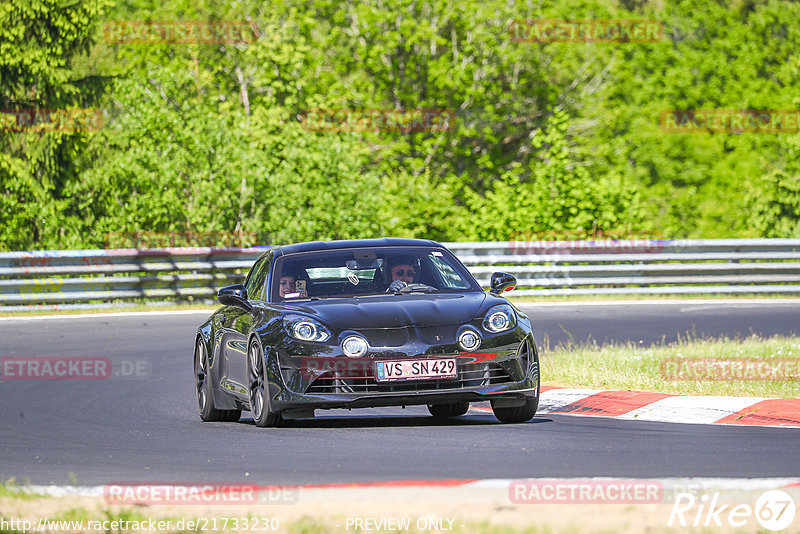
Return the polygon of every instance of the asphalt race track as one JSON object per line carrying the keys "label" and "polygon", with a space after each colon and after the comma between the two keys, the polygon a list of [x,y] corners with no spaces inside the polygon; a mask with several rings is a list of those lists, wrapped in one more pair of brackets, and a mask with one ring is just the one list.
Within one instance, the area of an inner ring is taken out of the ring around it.
{"label": "asphalt race track", "polygon": [[[526,424],[500,425],[491,414],[473,413],[446,424],[434,424],[424,407],[321,412],[316,419],[296,422],[289,428],[257,429],[246,412],[239,423],[201,423],[196,413],[192,367],[193,333],[203,314],[118,317],[0,320],[0,358],[19,356],[89,356],[110,358],[115,373],[106,380],[3,380],[0,384],[0,480],[13,477],[20,482],[91,485],[113,482],[250,482],[260,484],[307,484],[412,479],[562,477],[606,476],[621,477],[769,477],[800,476],[800,429],[675,424],[564,416],[540,416]],[[799,334],[800,303],[683,303],[589,306],[584,304],[527,306],[540,341],[547,337],[552,344],[567,340],[628,341],[647,344],[693,332],[696,336]]]}

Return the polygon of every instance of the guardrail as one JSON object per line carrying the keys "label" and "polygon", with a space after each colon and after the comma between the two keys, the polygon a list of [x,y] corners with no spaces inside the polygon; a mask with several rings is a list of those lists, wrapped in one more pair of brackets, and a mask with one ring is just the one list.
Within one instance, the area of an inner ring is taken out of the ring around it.
{"label": "guardrail", "polygon": [[[518,278],[518,288],[513,295],[663,294],[714,293],[725,294],[800,293],[800,239],[719,239],[715,240],[533,241],[446,243],[486,288],[493,271],[508,271]],[[144,300],[162,303],[181,301],[212,301],[218,288],[241,281],[255,259],[270,247],[220,249],[202,248],[142,249],[13,252],[0,254],[0,311],[48,307],[100,307],[131,300]]]}
{"label": "guardrail", "polygon": [[485,280],[502,265],[519,279],[516,295],[532,295],[719,294],[800,293],[800,239],[711,239],[701,240],[514,241],[501,243],[454,243],[453,250],[479,280]]}

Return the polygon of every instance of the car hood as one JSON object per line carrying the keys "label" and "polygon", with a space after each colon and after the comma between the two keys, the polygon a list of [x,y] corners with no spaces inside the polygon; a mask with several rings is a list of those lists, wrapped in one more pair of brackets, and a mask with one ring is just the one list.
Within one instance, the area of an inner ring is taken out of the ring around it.
{"label": "car hood", "polygon": [[415,294],[312,301],[294,305],[285,305],[286,310],[312,314],[330,326],[341,329],[388,328],[442,326],[461,324],[471,321],[479,311],[486,297],[486,293],[476,292],[459,294]]}

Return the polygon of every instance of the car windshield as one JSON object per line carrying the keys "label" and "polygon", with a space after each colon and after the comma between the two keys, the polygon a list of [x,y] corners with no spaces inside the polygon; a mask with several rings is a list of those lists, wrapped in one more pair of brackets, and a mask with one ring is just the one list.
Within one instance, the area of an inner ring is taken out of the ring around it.
{"label": "car windshield", "polygon": [[[276,261],[271,290],[272,302],[320,298],[343,298],[394,293],[481,291],[475,280],[457,259],[446,249],[431,247],[373,247],[296,253],[283,256]],[[405,284],[391,285],[401,279]]]}

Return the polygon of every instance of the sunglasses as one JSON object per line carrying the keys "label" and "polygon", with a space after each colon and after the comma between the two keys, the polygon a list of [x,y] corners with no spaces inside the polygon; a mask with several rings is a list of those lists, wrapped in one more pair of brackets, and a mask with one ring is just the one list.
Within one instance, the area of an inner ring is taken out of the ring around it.
{"label": "sunglasses", "polygon": [[402,269],[395,269],[392,271],[394,275],[399,276],[412,276],[412,278],[415,274],[415,270],[411,269],[404,269],[400,268]]}

